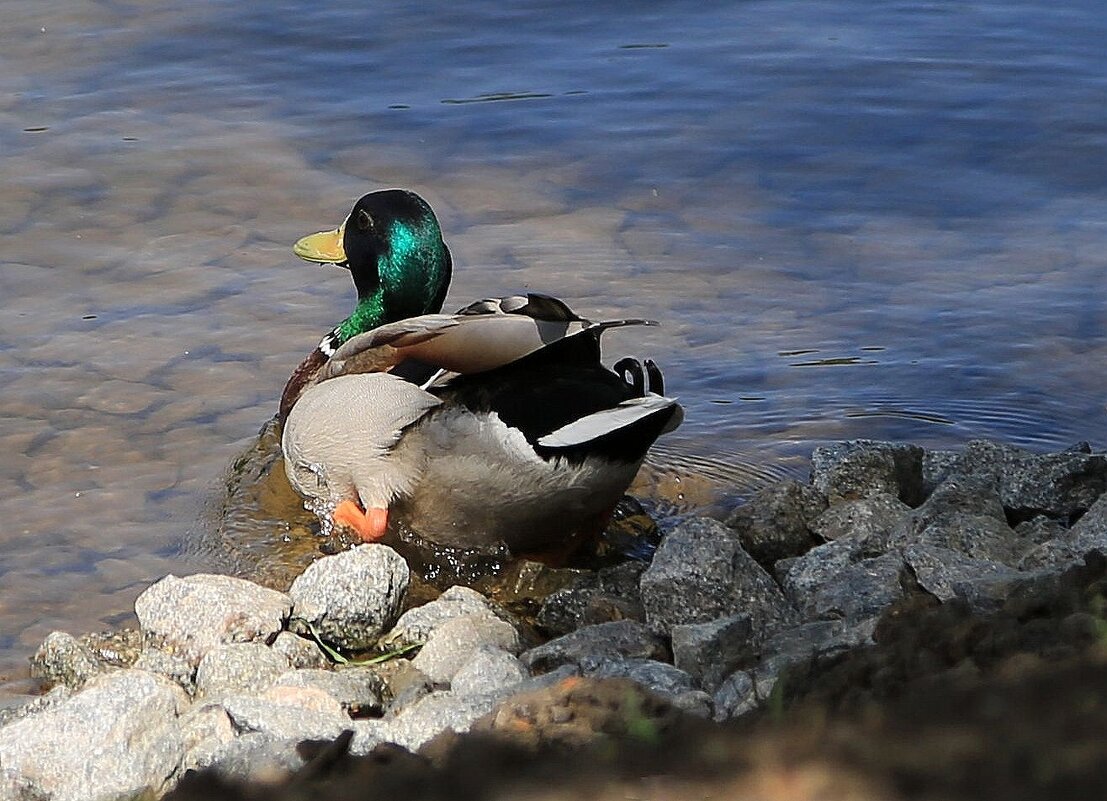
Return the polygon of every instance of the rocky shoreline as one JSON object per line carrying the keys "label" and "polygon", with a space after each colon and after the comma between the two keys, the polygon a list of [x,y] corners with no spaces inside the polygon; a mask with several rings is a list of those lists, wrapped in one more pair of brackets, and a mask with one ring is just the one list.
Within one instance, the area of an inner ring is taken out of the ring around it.
{"label": "rocky shoreline", "polygon": [[[583,746],[602,736],[648,741],[680,719],[711,730],[720,723],[752,719],[784,703],[797,676],[849,654],[872,653],[887,615],[919,601],[981,617],[1055,590],[1058,578],[1095,551],[1107,552],[1107,458],[1083,443],[1061,453],[1039,454],[992,442],[972,441],[961,451],[928,451],[913,445],[853,440],[815,450],[810,483],[783,481],[758,493],[723,520],[691,517],[666,528],[653,559],[564,574],[561,586],[542,598],[532,626],[471,588],[452,587],[430,602],[400,613],[411,578],[405,561],[385,545],[362,546],[317,560],[283,593],[225,575],[168,576],[147,589],[135,604],[141,631],[80,637],[51,633],[34,658],[34,672],[55,688],[21,709],[0,713],[0,799],[105,799],[166,793],[190,770],[215,780],[280,783],[314,769],[319,757],[297,743],[340,739],[341,751],[358,757],[395,746],[430,754],[468,730],[489,733],[513,743]],[[372,663],[335,663],[334,652],[380,652],[389,658]]]}

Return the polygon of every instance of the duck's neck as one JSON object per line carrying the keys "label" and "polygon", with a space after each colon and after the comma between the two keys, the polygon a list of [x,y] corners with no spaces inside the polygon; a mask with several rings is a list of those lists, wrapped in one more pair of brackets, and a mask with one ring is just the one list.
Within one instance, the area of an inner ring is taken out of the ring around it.
{"label": "duck's neck", "polygon": [[353,312],[321,340],[318,348],[328,357],[340,346],[353,337],[395,320],[395,315],[388,315],[382,291],[378,291],[372,295],[360,298]]}

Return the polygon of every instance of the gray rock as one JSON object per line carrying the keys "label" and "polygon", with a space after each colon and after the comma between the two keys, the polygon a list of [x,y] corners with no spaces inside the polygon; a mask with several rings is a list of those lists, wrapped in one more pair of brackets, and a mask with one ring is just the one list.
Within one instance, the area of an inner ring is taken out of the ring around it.
{"label": "gray rock", "polygon": [[5,726],[11,722],[38,714],[48,709],[55,708],[72,696],[73,692],[70,688],[64,685],[57,685],[44,695],[30,698],[27,702],[0,709],[0,727]]}
{"label": "gray rock", "polygon": [[973,558],[960,551],[931,545],[912,545],[904,549],[904,559],[913,572],[920,586],[944,602],[956,598],[964,600],[977,611],[994,611],[1025,578],[1023,574],[998,562]]}
{"label": "gray rock", "polygon": [[867,440],[852,440],[816,448],[812,455],[812,484],[827,497],[832,506],[844,501],[884,494],[895,496],[910,506],[920,503],[924,499],[922,470],[923,450],[919,446]]}
{"label": "gray rock", "polygon": [[1028,549],[1057,538],[1067,536],[1069,529],[1057,521],[1042,515],[1038,515],[1031,519],[1020,523],[1013,528],[1019,539]]}
{"label": "gray rock", "polygon": [[239,695],[225,697],[221,702],[237,731],[260,733],[275,741],[292,741],[333,739],[351,725],[350,718],[344,714],[339,703],[322,691],[303,687],[272,687],[260,696]]}
{"label": "gray rock", "polygon": [[195,690],[195,682],[196,666],[184,658],[155,648],[147,648],[139,656],[134,664],[134,668],[148,671],[161,675],[175,682],[192,695]]}
{"label": "gray rock", "polygon": [[379,714],[383,712],[386,688],[383,679],[373,671],[364,669],[350,669],[338,671],[309,668],[289,671],[283,674],[274,682],[274,686],[289,687],[309,687],[325,692],[336,700],[347,714]]}
{"label": "gray rock", "polygon": [[169,651],[196,666],[206,653],[222,643],[265,641],[280,630],[291,608],[291,600],[288,596],[241,579],[221,575],[199,574],[181,579],[169,574],[143,592],[136,601],[135,610],[147,645]]}
{"label": "gray rock", "polygon": [[925,450],[922,464],[924,496],[928,496],[949,476],[958,472],[962,453],[956,451],[940,450]]}
{"label": "gray rock", "polygon": [[591,678],[628,678],[666,699],[682,710],[703,717],[711,718],[713,712],[711,696],[700,688],[695,680],[686,672],[668,663],[646,659],[606,660],[583,666],[582,674]]}
{"label": "gray rock", "polygon": [[726,524],[735,531],[744,550],[759,563],[767,568],[780,559],[802,554],[818,543],[808,525],[827,508],[827,499],[814,487],[791,480],[784,480],[759,491],[746,503],[735,510],[726,520]]}
{"label": "gray rock", "polygon": [[31,659],[31,675],[50,685],[60,684],[76,690],[91,678],[105,671],[108,667],[93,654],[91,650],[71,635],[62,631],[54,631],[46,637]]}
{"label": "gray rock", "polygon": [[829,659],[862,645],[872,645],[878,616],[858,621],[834,620],[814,621],[782,631],[769,638],[763,645],[759,669],[767,673],[776,674],[796,664],[812,660]]}
{"label": "gray rock", "polygon": [[901,553],[891,552],[877,557],[863,558],[856,545],[847,540],[838,540],[813,549],[792,563],[783,580],[784,591],[806,619],[844,619],[858,621],[877,614],[904,594],[900,576],[905,567]]}
{"label": "gray rock", "polygon": [[391,648],[399,648],[411,645],[421,645],[425,643],[434,629],[449,619],[467,615],[482,614],[492,617],[502,617],[494,604],[477,591],[459,585],[450,587],[436,599],[421,606],[410,609],[402,615],[391,630],[381,639],[381,643]]}
{"label": "gray rock", "polygon": [[870,555],[876,555],[887,547],[889,533],[911,509],[893,495],[879,493],[866,498],[842,502],[826,510],[810,523],[810,528],[814,534],[826,541],[848,538],[867,545],[871,550]]}
{"label": "gray rock", "polygon": [[409,570],[404,559],[388,546],[373,544],[360,546],[314,562],[293,583],[289,593],[295,603],[290,628],[306,636],[312,628],[325,640],[347,649],[360,650],[371,647],[396,619],[409,582]]}
{"label": "gray rock", "polygon": [[746,553],[728,528],[717,521],[706,518],[692,518],[674,529],[662,542],[649,568],[643,573],[641,581],[642,602],[649,625],[659,631],[668,631],[675,625],[706,622],[725,616],[741,613],[750,614],[754,636],[758,638],[793,619],[794,612],[776,583],[755,560]]}
{"label": "gray rock", "polygon": [[728,677],[713,695],[714,719],[719,722],[740,717],[768,703],[777,682],[777,674],[751,670],[740,670]]}
{"label": "gray rock", "polygon": [[676,625],[671,630],[674,665],[694,678],[705,688],[713,689],[741,664],[751,660],[756,653],[756,643],[752,634],[752,624],[749,615],[738,614],[703,623]]}
{"label": "gray rock", "polygon": [[646,566],[644,562],[630,561],[602,570],[584,574],[569,586],[551,593],[544,600],[535,621],[546,631],[553,635],[566,634],[583,626],[623,619],[644,620],[644,612],[641,605],[639,586],[640,577]]}
{"label": "gray rock", "polygon": [[664,659],[666,655],[662,639],[647,626],[636,621],[616,621],[585,627],[524,652],[520,656],[522,663],[533,673],[545,673],[564,665],[578,665],[584,660],[625,659],[631,658],[654,659]]}
{"label": "gray rock", "polygon": [[280,631],[271,645],[272,650],[286,657],[293,668],[328,668],[332,663],[313,640],[300,636],[288,631]]}
{"label": "gray rock", "polygon": [[512,626],[497,618],[482,613],[451,618],[433,629],[426,643],[411,663],[434,682],[440,684],[448,684],[461,665],[477,650],[483,647],[494,647],[517,654],[520,649],[519,634]]}
{"label": "gray rock", "polygon": [[222,707],[216,704],[197,704],[180,716],[179,722],[184,752],[179,771],[180,774],[190,769],[199,770],[214,764],[218,755],[230,741],[234,740],[237,733],[230,718]]}
{"label": "gray rock", "polygon": [[196,696],[208,700],[215,700],[225,695],[260,692],[272,684],[283,674],[288,671],[290,666],[286,658],[260,643],[235,643],[220,646],[210,651],[199,664],[196,675]]}
{"label": "gray rock", "polygon": [[298,741],[278,738],[259,732],[247,732],[225,743],[211,755],[208,765],[219,774],[254,785],[275,785],[304,766],[305,761],[296,748]]}
{"label": "gray rock", "polygon": [[1023,570],[1047,570],[1056,572],[1076,564],[1082,564],[1084,555],[1091,550],[1100,550],[1107,555],[1107,495],[1100,497],[1076,522],[1069,531],[1064,531],[1057,536],[1029,550],[1020,561],[1018,567]]}
{"label": "gray rock", "polygon": [[[1037,513],[1059,518],[1070,518],[1088,509],[1107,488],[1107,456],[1091,453],[1086,443],[1059,453],[1038,454],[1013,446],[982,440],[969,442],[960,458],[944,463],[945,476],[960,474],[989,477],[996,481],[1003,505],[1011,515],[1017,518],[1029,518]],[[943,477],[936,469],[933,478]]]}
{"label": "gray rock", "polygon": [[354,736],[349,746],[349,753],[355,756],[365,756],[383,743],[388,742],[389,722],[375,719],[357,719],[352,722],[351,728],[354,732]]}
{"label": "gray rock", "polygon": [[162,790],[183,756],[183,745],[176,717],[188,702],[184,692],[178,686],[156,675],[141,670],[119,670],[90,679],[82,690],[56,706],[11,723],[0,729],[0,763],[12,778],[54,801],[92,801],[115,799],[148,788]]}
{"label": "gray rock", "polygon": [[829,659],[855,647],[872,644],[877,618],[873,617],[856,623],[842,620],[815,621],[781,631],[769,638],[763,645],[761,661],[753,668],[737,671],[729,676],[716,690],[713,699],[716,721],[738,717],[768,703],[781,675],[795,665],[821,659]]}
{"label": "gray rock", "polygon": [[470,695],[485,695],[489,693],[499,693],[515,686],[531,676],[517,657],[504,650],[490,647],[482,647],[470,656],[453,675],[450,689],[459,696]]}
{"label": "gray rock", "polygon": [[[385,717],[393,717],[407,707],[412,705],[434,690],[433,682],[421,671],[414,667],[409,659],[395,659],[371,667],[385,683],[386,689],[384,696],[386,704]],[[348,668],[344,667],[339,669],[343,672]]]}
{"label": "gray rock", "polygon": [[50,796],[38,790],[33,781],[24,778],[15,772],[0,767],[0,799],[7,801],[51,801]]}
{"label": "gray rock", "polygon": [[373,734],[412,751],[416,750],[442,732],[448,730],[464,734],[480,718],[491,711],[505,696],[497,693],[482,695],[460,695],[451,691],[439,691],[426,696],[383,725],[374,728]]}
{"label": "gray rock", "polygon": [[954,476],[944,481],[924,504],[902,518],[890,535],[889,544],[900,547],[914,544],[927,545],[959,551],[975,558],[1015,565],[1026,550],[1026,546],[1017,533],[1007,524],[1002,503],[992,479],[978,476]]}

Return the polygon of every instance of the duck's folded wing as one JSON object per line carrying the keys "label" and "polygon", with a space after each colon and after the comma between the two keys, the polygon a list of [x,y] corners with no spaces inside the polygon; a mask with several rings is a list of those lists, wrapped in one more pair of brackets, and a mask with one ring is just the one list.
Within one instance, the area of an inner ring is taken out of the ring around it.
{"label": "duck's folded wing", "polygon": [[[635,319],[615,320],[593,323],[567,314],[549,316],[555,319],[542,319],[523,312],[528,307],[506,302],[520,298],[480,300],[457,315],[425,315],[386,325],[352,338],[336,351],[320,374],[323,379],[350,373],[385,371],[405,361],[414,360],[452,373],[469,374],[486,372],[512,363],[561,340],[587,332],[596,339],[607,328],[631,325],[656,325],[653,321]],[[546,298],[545,303],[553,303],[556,299]]]}

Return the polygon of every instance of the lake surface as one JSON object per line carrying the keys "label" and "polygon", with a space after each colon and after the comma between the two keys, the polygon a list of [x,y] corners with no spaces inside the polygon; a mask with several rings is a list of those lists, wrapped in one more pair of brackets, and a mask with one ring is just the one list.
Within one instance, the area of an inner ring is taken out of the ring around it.
{"label": "lake surface", "polygon": [[[406,8],[360,2],[180,3],[16,1],[6,3],[0,48],[0,702],[31,690],[25,659],[51,629],[80,633],[128,623],[134,597],[164,573],[243,568],[214,549],[192,547],[219,526],[228,468],[271,415],[288,372],[353,305],[348,273],[299,263],[288,249],[296,237],[337,224],[362,192],[393,186],[412,187],[435,206],[456,261],[448,307],[525,288],[555,293],[587,317],[644,316],[664,326],[609,334],[609,352],[654,356],[687,409],[687,422],[658,449],[656,474],[685,488],[684,507],[726,504],[780,476],[805,476],[810,449],[827,440],[872,436],[949,448],[985,436],[1040,450],[1107,443],[1103,373],[1107,363],[1107,18],[1100,3],[970,2],[505,3],[473,0]],[[287,536],[271,519],[240,510],[235,536],[264,543]]]}

